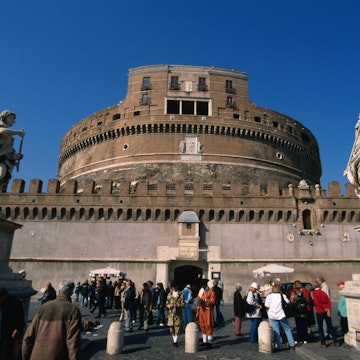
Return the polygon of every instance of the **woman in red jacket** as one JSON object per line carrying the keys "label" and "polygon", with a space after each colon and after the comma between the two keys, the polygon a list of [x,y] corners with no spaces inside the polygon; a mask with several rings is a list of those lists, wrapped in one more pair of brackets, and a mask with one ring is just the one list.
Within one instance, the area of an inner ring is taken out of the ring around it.
{"label": "woman in red jacket", "polygon": [[339,341],[338,343],[337,337],[332,324],[331,313],[331,300],[325,292],[320,289],[320,284],[316,283],[314,286],[315,288],[311,295],[313,299],[316,315],[318,325],[318,329],[320,338],[320,347],[326,348],[326,344],[325,339],[323,327],[323,321],[325,320],[329,334],[332,336],[333,342],[331,345],[336,347],[340,346]]}

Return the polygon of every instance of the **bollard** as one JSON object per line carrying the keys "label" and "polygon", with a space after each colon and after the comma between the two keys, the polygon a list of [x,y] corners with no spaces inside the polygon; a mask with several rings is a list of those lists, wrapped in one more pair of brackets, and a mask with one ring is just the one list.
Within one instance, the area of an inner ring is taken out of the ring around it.
{"label": "bollard", "polygon": [[118,321],[116,321],[112,323],[111,324],[108,331],[106,353],[110,355],[117,355],[122,353],[123,349],[124,339],[124,335],[122,323]]}
{"label": "bollard", "polygon": [[198,352],[199,332],[197,324],[195,322],[191,322],[187,324],[185,331],[185,353],[196,353]]}
{"label": "bollard", "polygon": [[272,353],[272,349],[273,331],[268,321],[263,321],[259,324],[258,331],[258,340],[259,352],[266,353]]}

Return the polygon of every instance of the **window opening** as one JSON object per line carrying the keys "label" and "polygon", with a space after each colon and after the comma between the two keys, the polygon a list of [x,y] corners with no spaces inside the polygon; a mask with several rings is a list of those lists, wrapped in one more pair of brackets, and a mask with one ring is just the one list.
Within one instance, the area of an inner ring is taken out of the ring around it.
{"label": "window opening", "polygon": [[312,229],[311,220],[311,214],[310,210],[307,209],[303,211],[303,223],[304,229]]}
{"label": "window opening", "polygon": [[200,77],[199,80],[198,87],[198,91],[207,91],[206,78],[202,77]]}
{"label": "window opening", "polygon": [[178,76],[171,76],[171,80],[170,87],[171,90],[179,90],[180,88],[179,80]]}
{"label": "window opening", "polygon": [[142,90],[150,90],[151,88],[151,84],[150,77],[143,77]]}
{"label": "window opening", "polygon": [[194,101],[182,101],[182,114],[188,114],[193,115],[194,113]]}
{"label": "window opening", "polygon": [[180,114],[180,101],[176,100],[167,100],[167,113],[170,114]]}
{"label": "window opening", "polygon": [[202,101],[197,101],[196,104],[196,114],[199,115],[205,115],[207,116],[209,114],[208,109],[208,102]]}
{"label": "window opening", "polygon": [[233,87],[232,80],[226,80],[226,85],[225,83],[226,91],[226,92],[233,93]]}

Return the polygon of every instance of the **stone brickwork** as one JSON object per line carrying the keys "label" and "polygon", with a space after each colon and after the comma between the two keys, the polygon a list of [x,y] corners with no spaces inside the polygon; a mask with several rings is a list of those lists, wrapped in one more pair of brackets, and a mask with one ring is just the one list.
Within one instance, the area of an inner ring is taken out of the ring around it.
{"label": "stone brickwork", "polygon": [[257,106],[248,99],[246,74],[237,71],[203,67],[158,65],[130,69],[126,98],[118,104],[100,111],[74,125],[65,135],[61,143],[58,167],[58,174],[62,184],[71,179],[76,179],[81,182],[87,179],[106,179],[135,181],[143,179],[158,181],[163,179],[209,182],[219,179],[225,184],[240,179],[245,183],[255,181],[261,184],[270,180],[278,181],[283,188],[304,179],[311,184],[320,183],[321,167],[317,142],[312,133],[296,120],[272,110]]}

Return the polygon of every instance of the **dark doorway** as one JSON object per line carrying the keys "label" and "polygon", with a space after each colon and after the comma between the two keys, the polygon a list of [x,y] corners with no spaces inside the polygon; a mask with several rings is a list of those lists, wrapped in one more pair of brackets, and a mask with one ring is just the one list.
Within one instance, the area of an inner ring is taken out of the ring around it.
{"label": "dark doorway", "polygon": [[181,290],[188,284],[190,284],[192,288],[197,288],[199,283],[199,279],[203,278],[202,277],[203,272],[201,268],[195,266],[187,265],[188,266],[183,266],[177,267],[174,271],[174,280],[176,284],[178,284],[180,290]]}

